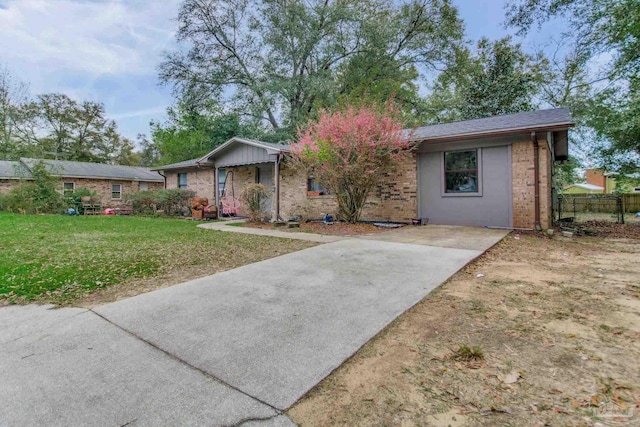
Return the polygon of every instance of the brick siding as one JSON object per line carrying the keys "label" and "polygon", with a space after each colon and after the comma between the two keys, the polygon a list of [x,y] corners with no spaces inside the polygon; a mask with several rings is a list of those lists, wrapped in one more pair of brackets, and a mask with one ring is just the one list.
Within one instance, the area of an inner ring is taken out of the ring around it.
{"label": "brick siding", "polygon": [[[368,221],[385,221],[408,222],[417,216],[417,157],[414,153],[410,155],[397,169],[394,173],[387,176],[386,182],[378,187],[368,199],[363,209],[361,219]],[[280,194],[280,208],[281,216],[285,219],[294,215],[300,215],[304,218],[319,219],[324,214],[330,214],[335,215],[337,211],[337,203],[335,197],[330,195],[316,196],[307,196],[307,177],[305,173],[293,169],[284,163],[281,167]]]}
{"label": "brick siding", "polygon": [[[140,182],[128,180],[108,180],[80,178],[61,178],[59,182],[59,192],[63,193],[63,183],[74,183],[74,189],[86,188],[97,193],[100,197],[104,208],[121,208],[126,206],[125,199],[126,195],[135,192],[140,191]],[[0,192],[7,192],[19,185],[21,180],[0,180]],[[111,184],[121,184],[121,199],[111,199]],[[160,189],[164,188],[164,183],[160,182],[147,182],[149,189]]]}
{"label": "brick siding", "polygon": [[[535,223],[534,152],[533,144],[529,141],[522,141],[512,143],[512,194],[513,228],[535,228]],[[543,137],[539,137],[539,167],[540,213],[540,222],[543,229],[550,228],[552,221],[552,194],[551,189],[552,167],[550,160],[550,155],[546,141]]]}
{"label": "brick siding", "polygon": [[164,173],[166,177],[166,189],[173,189],[178,188],[178,173],[187,173],[187,189],[195,191],[197,197],[207,198],[210,204],[215,204],[215,169],[190,169],[192,170],[178,171],[167,171]]}
{"label": "brick siding", "polygon": [[[110,179],[112,180],[77,178],[62,178],[60,183],[61,191],[63,184],[73,182],[75,185],[75,190],[82,188],[86,188],[97,193],[100,197],[104,208],[122,208],[126,207],[126,195],[140,191],[140,181]],[[112,193],[111,189],[112,184],[121,184],[121,199],[116,199],[111,198]],[[156,189],[160,189],[164,188],[164,183],[160,182],[147,182],[149,190]]]}

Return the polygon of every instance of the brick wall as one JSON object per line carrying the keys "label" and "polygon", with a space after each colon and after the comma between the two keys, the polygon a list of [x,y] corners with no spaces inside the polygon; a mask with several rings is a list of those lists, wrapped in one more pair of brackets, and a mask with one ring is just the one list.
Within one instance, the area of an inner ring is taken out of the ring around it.
{"label": "brick wall", "polygon": [[605,188],[606,188],[606,178],[604,175],[602,170],[596,169],[587,169],[585,173],[587,183]]}
{"label": "brick wall", "polygon": [[[360,219],[368,221],[387,221],[408,222],[417,216],[417,156],[413,154],[399,166],[395,172],[385,177],[385,183],[379,186],[367,200]],[[293,169],[285,164],[281,166],[280,193],[280,208],[281,216],[285,219],[294,215],[301,215],[305,218],[319,219],[323,214],[330,214],[335,215],[337,211],[337,203],[334,196],[329,195],[319,196],[307,196],[307,177],[305,173]]]}
{"label": "brick wall", "polygon": [[9,191],[19,185],[21,181],[18,179],[0,179],[0,193],[4,193]]}
{"label": "brick wall", "polygon": [[188,189],[196,192],[196,197],[208,198],[210,204],[215,204],[215,169],[190,169],[192,170],[180,171],[167,171],[164,173],[166,177],[166,189],[173,189],[178,188],[178,173],[187,173],[187,185]]}
{"label": "brick wall", "polygon": [[[140,182],[128,180],[109,180],[97,179],[75,178],[62,178],[60,184],[60,191],[62,192],[63,183],[67,183],[74,182],[76,191],[81,188],[86,188],[97,193],[100,197],[104,208],[120,208],[125,207],[126,195],[131,193],[140,191]],[[112,199],[112,184],[121,184],[121,199]],[[160,189],[164,188],[164,183],[160,182],[147,182],[148,190],[156,189]]]}
{"label": "brick wall", "polygon": [[[512,143],[512,195],[513,227],[518,228],[535,228],[535,199],[534,176],[534,151],[533,144],[529,141],[522,141]],[[539,137],[539,163],[540,219],[542,228],[547,230],[551,225],[552,204],[551,183],[552,173],[549,150],[546,141],[543,137]]]}
{"label": "brick wall", "polygon": [[[86,188],[97,193],[100,197],[104,208],[116,208],[125,206],[125,196],[130,193],[140,191],[140,182],[127,180],[107,180],[79,178],[61,178],[59,184],[59,191],[63,193],[63,183],[74,183],[75,189]],[[0,192],[6,192],[20,184],[20,180],[0,180]],[[121,199],[111,199],[111,184],[121,184]],[[160,189],[164,188],[163,182],[147,182],[148,189]]]}

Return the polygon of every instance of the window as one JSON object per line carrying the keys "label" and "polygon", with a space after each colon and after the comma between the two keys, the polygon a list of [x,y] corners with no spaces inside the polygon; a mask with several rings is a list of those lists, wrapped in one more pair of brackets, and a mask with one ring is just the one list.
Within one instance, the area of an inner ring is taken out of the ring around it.
{"label": "window", "polygon": [[75,189],[75,183],[73,182],[64,182],[63,185],[63,196],[68,197],[70,197],[74,191]]}
{"label": "window", "polygon": [[227,175],[226,169],[218,169],[218,189],[219,197],[223,197],[225,192],[225,188]]}
{"label": "window", "polygon": [[309,177],[307,181],[307,189],[308,193],[312,193],[315,195],[324,195],[329,194],[329,190],[328,192],[315,178],[311,177]]}
{"label": "window", "polygon": [[111,198],[114,199],[121,199],[122,194],[121,190],[122,190],[121,184],[112,184],[111,187]]}
{"label": "window", "polygon": [[187,173],[179,173],[177,174],[178,180],[178,188],[181,189],[187,189]]}
{"label": "window", "polygon": [[444,194],[480,194],[479,169],[479,149],[473,150],[448,152],[444,152]]}
{"label": "window", "polygon": [[139,185],[139,191],[147,191],[149,190],[149,186],[148,183],[144,182],[140,182]]}

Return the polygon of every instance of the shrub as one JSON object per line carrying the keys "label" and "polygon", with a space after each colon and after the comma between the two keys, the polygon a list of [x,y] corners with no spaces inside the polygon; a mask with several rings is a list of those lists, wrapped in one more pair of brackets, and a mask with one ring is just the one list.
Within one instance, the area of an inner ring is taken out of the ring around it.
{"label": "shrub", "polygon": [[40,162],[34,165],[31,169],[33,180],[27,181],[23,181],[16,187],[10,190],[6,195],[2,197],[2,209],[11,212],[17,212],[26,214],[47,213],[54,213],[59,212],[68,207],[69,203],[57,190],[60,186],[60,180],[53,177],[48,173],[44,164]]}
{"label": "shrub", "polygon": [[130,204],[134,214],[151,215],[156,214],[158,208],[159,200],[158,191],[164,191],[162,190],[147,190],[128,194],[125,196],[126,202]]}
{"label": "shrub", "polygon": [[246,205],[249,210],[249,219],[252,221],[260,221],[263,213],[262,210],[262,203],[270,196],[267,188],[264,184],[250,184],[244,188],[240,196],[241,201],[246,204]]}
{"label": "shrub", "polygon": [[300,129],[298,141],[290,146],[293,163],[318,179],[319,183],[337,197],[339,216],[349,222],[358,222],[368,195],[391,174],[395,173],[398,165],[410,155],[409,151],[415,145],[410,139],[410,134],[403,131],[403,125],[394,103],[390,101],[380,109],[376,106],[356,108],[350,107],[345,110],[332,113],[321,111],[317,122],[310,123],[306,128]]}
{"label": "shrub", "polygon": [[189,212],[190,206],[190,199],[195,196],[195,192],[190,190],[174,189],[165,189],[161,190],[149,190],[130,194],[126,196],[127,202],[131,204],[133,212],[136,214],[150,215],[155,214],[159,211],[163,211],[164,215],[174,216],[183,214]]}

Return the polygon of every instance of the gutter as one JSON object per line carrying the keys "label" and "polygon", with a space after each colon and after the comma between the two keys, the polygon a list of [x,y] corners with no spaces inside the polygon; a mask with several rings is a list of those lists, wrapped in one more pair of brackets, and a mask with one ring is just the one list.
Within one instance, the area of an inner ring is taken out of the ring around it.
{"label": "gutter", "polygon": [[409,141],[417,141],[430,143],[443,142],[462,138],[466,137],[471,138],[479,138],[487,136],[512,134],[515,133],[532,132],[536,130],[546,130],[550,131],[557,130],[564,130],[575,126],[575,122],[563,122],[554,124],[522,127],[503,129],[497,129],[478,132],[470,132],[451,135],[428,137],[412,137]]}
{"label": "gutter", "polygon": [[163,177],[163,185],[165,190],[167,189],[166,184],[166,176],[159,170],[156,171],[156,172]]}
{"label": "gutter", "polygon": [[539,145],[536,132],[532,130],[531,135],[531,140],[533,145],[534,153],[534,191],[535,229],[539,232],[542,228],[540,222],[540,196],[539,173]]}

